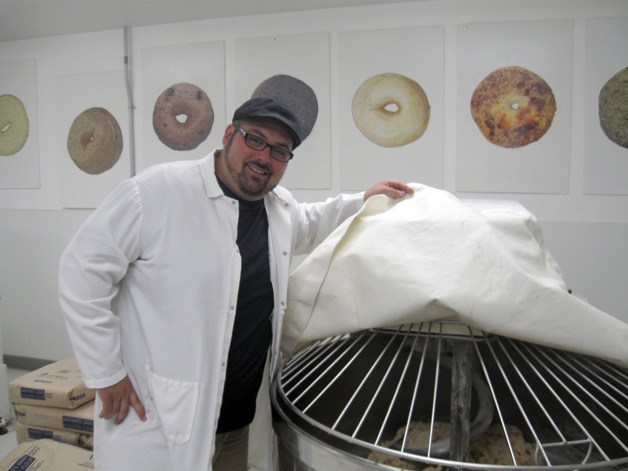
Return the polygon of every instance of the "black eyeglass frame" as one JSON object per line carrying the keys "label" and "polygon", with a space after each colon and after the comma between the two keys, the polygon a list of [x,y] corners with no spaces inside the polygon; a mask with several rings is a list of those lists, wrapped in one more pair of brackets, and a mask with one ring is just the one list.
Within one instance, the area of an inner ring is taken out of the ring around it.
{"label": "black eyeglass frame", "polygon": [[[284,148],[270,144],[262,138],[258,136],[245,131],[240,127],[236,125],[234,127],[242,136],[246,145],[252,149],[259,151],[261,151],[268,147],[270,148],[270,156],[276,160],[280,162],[285,163],[289,162],[294,156],[292,152]],[[278,151],[282,154],[287,153],[289,157],[285,160],[274,155],[273,154],[274,151]],[[261,147],[255,143],[251,146],[251,138],[255,141],[259,141],[262,145]]]}

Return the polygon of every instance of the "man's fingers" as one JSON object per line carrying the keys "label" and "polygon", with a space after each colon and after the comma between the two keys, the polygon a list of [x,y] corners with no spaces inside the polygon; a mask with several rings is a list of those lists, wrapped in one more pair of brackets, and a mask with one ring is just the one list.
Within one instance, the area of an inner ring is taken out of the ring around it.
{"label": "man's fingers", "polygon": [[112,406],[108,412],[108,416],[104,417],[107,419],[110,419],[114,417],[119,413],[121,406],[121,401],[120,399],[116,397],[113,402]]}
{"label": "man's fingers", "polygon": [[119,406],[117,410],[116,410],[114,422],[116,424],[120,424],[127,416],[128,415],[129,403],[128,399],[125,397],[123,397],[119,404]]}
{"label": "man's fingers", "polygon": [[99,416],[99,417],[107,420],[114,416],[117,409],[115,403],[116,402],[114,398],[113,398],[105,402],[104,400]]}
{"label": "man's fingers", "polygon": [[115,424],[119,424],[128,416],[130,407],[133,407],[138,416],[142,421],[146,421],[146,412],[133,387],[128,376],[117,383],[106,388],[98,389],[98,393],[102,402],[102,407],[98,417],[106,420],[113,419]]}
{"label": "man's fingers", "polygon": [[137,414],[140,419],[140,420],[145,421],[146,419],[146,413],[145,409],[143,405],[139,399],[136,393],[132,393],[130,397],[130,404],[133,408]]}
{"label": "man's fingers", "polygon": [[402,182],[394,180],[386,180],[380,182],[374,186],[365,191],[364,198],[366,200],[372,196],[380,194],[388,196],[392,198],[398,199],[414,193],[413,188]]}

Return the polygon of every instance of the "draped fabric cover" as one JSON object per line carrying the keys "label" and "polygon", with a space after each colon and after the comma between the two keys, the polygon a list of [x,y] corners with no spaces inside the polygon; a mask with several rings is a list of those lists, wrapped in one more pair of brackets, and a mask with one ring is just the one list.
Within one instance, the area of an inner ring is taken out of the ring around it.
{"label": "draped fabric cover", "polygon": [[402,200],[394,200],[380,195],[369,199],[355,216],[345,221],[296,268],[290,277],[287,312],[284,324],[284,349],[294,349],[298,344],[329,336],[354,332],[368,328],[385,327],[452,317],[470,326],[493,333],[552,347],[600,357],[628,367],[628,324],[599,310],[568,292],[558,265],[545,246],[540,227],[535,217],[516,202],[500,201],[462,201],[444,191],[413,183],[416,193]]}

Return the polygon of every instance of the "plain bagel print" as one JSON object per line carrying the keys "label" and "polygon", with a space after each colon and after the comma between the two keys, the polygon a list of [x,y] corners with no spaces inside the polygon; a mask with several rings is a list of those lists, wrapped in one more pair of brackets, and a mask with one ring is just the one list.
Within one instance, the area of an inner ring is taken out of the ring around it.
{"label": "plain bagel print", "polygon": [[396,73],[389,72],[372,76],[363,82],[354,94],[352,104],[352,113],[355,124],[362,134],[373,143],[388,148],[404,146],[417,140],[425,133],[430,117],[430,106],[429,101],[423,89],[417,82],[406,76]]}
{"label": "plain bagel print", "polygon": [[85,173],[92,175],[100,174],[112,168],[118,161],[121,155],[123,147],[122,131],[115,117],[106,109],[99,107],[92,107],[79,114],[74,120],[68,133],[67,144],[67,150],[74,164]]}
{"label": "plain bagel print", "polygon": [[5,156],[13,155],[19,152],[23,147],[29,135],[29,122],[26,110],[21,100],[16,96],[9,94],[2,94],[0,97],[0,155]]}

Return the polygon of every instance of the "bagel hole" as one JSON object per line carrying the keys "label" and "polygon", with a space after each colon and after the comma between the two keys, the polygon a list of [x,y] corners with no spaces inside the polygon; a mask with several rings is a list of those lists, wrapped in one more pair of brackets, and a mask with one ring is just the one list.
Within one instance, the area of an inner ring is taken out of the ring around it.
{"label": "bagel hole", "polygon": [[95,132],[92,130],[88,131],[87,131],[82,134],[80,140],[80,144],[82,148],[86,148],[94,139]]}
{"label": "bagel hole", "polygon": [[179,123],[184,124],[186,123],[188,118],[187,114],[183,113],[176,115],[176,119]]}
{"label": "bagel hole", "polygon": [[11,123],[7,123],[0,131],[1,132],[6,132],[10,129],[11,125]]}
{"label": "bagel hole", "polygon": [[383,107],[387,112],[391,113],[395,113],[399,111],[400,109],[397,103],[392,102],[387,104]]}
{"label": "bagel hole", "polygon": [[511,105],[511,109],[516,110],[518,110],[520,107],[520,103],[518,102],[513,102]]}

